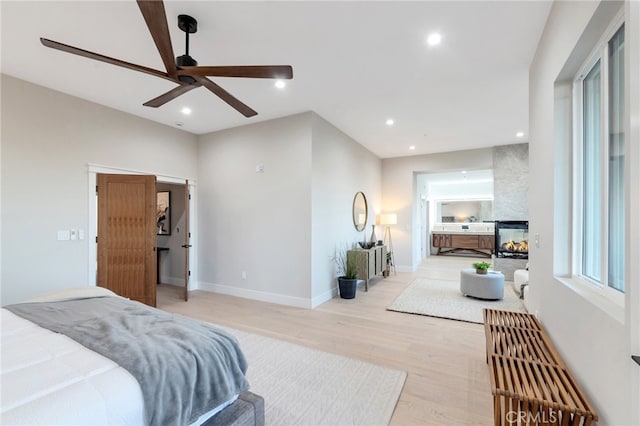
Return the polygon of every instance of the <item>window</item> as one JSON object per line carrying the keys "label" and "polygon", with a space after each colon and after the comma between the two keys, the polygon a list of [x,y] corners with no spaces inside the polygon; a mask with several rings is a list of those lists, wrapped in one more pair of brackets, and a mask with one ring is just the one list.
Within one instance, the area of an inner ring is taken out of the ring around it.
{"label": "window", "polygon": [[576,256],[579,260],[578,274],[600,286],[624,292],[625,225],[624,220],[625,205],[624,156],[624,24],[621,24],[601,45],[575,81],[581,112],[578,116],[580,135],[576,140],[578,156],[578,201],[575,219],[580,236]]}

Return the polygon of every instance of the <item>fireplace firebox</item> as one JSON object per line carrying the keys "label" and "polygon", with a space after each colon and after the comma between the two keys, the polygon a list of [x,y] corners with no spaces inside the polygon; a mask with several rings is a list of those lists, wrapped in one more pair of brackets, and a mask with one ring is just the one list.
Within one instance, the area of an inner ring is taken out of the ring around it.
{"label": "fireplace firebox", "polygon": [[528,259],[528,221],[495,221],[495,256],[499,258]]}

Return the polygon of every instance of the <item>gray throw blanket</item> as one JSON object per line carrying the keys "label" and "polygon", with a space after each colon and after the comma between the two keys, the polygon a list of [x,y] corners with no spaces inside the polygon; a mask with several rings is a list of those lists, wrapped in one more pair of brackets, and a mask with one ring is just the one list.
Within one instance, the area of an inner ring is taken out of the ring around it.
{"label": "gray throw blanket", "polygon": [[86,347],[112,360],[130,372],[140,384],[144,398],[146,423],[150,425],[186,425],[192,423],[202,415],[236,395],[248,390],[249,384],[246,378],[247,362],[235,338],[224,331],[206,323],[167,313],[139,303],[116,297],[99,297],[56,302],[28,303],[5,306],[8,310],[47,329],[66,335]]}

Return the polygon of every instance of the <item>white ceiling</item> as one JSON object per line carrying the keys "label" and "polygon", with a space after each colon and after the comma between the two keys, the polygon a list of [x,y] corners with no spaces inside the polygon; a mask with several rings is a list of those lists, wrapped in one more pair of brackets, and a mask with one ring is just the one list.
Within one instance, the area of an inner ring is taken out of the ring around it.
{"label": "white ceiling", "polygon": [[493,182],[493,170],[472,170],[466,171],[459,171],[440,173],[429,173],[421,174],[420,177],[424,180],[426,184],[436,183],[441,184],[455,183],[460,184],[464,184],[474,182]]}
{"label": "white ceiling", "polygon": [[[47,48],[39,43],[41,37],[164,71],[163,65],[135,1],[2,1],[1,6],[1,71],[6,74],[174,127],[180,121],[184,130],[199,134],[313,110],[382,158],[459,150],[528,141],[528,69],[552,3],[548,1],[305,2],[268,2],[164,1],[175,54],[184,54],[184,34],[177,27],[177,14],[188,14],[198,19],[198,32],[190,37],[190,54],[202,65],[293,65],[294,77],[283,91],[275,88],[272,80],[211,78],[260,114],[248,120],[204,88],[195,89],[157,109],[145,107],[141,104],[175,87],[170,81]],[[431,32],[442,33],[442,44],[431,48],[424,41]],[[179,113],[184,105],[194,110],[190,117]],[[397,122],[390,128],[384,122],[391,117]],[[524,138],[515,137],[517,131],[525,132]]]}

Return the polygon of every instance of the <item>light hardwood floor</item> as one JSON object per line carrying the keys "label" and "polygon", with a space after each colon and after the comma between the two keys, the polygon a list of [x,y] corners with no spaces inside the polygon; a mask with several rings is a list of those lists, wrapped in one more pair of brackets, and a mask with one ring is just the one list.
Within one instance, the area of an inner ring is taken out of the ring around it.
{"label": "light hardwood floor", "polygon": [[399,273],[386,279],[374,280],[367,293],[359,288],[355,299],[348,300],[335,298],[313,310],[284,306],[201,291],[190,292],[190,302],[183,302],[181,288],[164,285],[158,286],[158,307],[164,310],[231,327],[288,341],[313,348],[354,358],[407,372],[408,376],[391,421],[391,425],[489,425],[493,423],[492,404],[487,365],[485,361],[485,339],[482,325],[444,319],[386,311],[386,307],[416,278],[426,278],[459,280],[459,270],[468,267],[475,260],[471,258],[432,256],[414,273]]}

